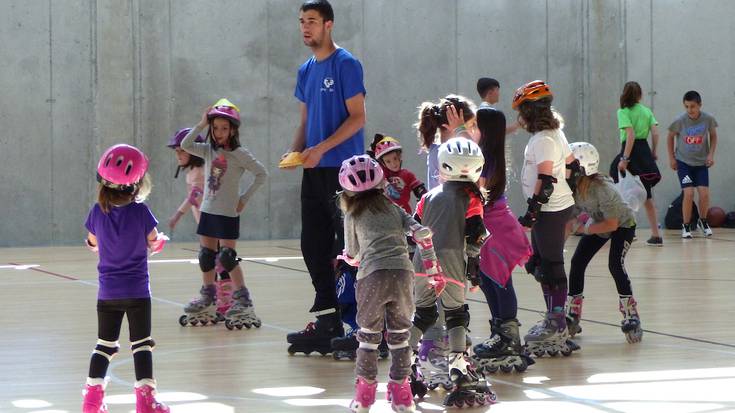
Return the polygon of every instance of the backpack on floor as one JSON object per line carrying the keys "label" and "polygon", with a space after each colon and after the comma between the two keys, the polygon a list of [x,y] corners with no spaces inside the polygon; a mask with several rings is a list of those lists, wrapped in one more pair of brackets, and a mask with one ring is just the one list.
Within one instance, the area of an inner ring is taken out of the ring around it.
{"label": "backpack on floor", "polygon": [[735,211],[730,211],[732,212],[727,213],[725,222],[722,227],[731,228],[735,228]]}
{"label": "backpack on floor", "polygon": [[[683,222],[682,208],[683,196],[683,191],[677,198],[672,201],[668,208],[665,218],[665,227],[668,229],[681,229]],[[692,204],[692,213],[691,222],[697,222],[699,215],[697,207],[695,203]]]}

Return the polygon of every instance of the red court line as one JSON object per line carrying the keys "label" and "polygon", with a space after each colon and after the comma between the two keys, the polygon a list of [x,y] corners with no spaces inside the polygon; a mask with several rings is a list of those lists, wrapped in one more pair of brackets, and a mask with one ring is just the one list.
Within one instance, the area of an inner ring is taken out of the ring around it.
{"label": "red court line", "polygon": [[[30,270],[54,276],[65,279],[70,280],[78,281],[79,279],[74,277],[53,272],[44,270],[38,267],[27,268]],[[22,264],[17,264],[12,262],[7,264],[11,265],[20,265]]]}

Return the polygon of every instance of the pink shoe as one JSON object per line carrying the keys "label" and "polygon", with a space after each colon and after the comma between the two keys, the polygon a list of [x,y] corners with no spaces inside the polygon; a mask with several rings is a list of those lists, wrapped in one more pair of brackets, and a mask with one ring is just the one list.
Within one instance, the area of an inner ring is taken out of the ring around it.
{"label": "pink shoe", "polygon": [[369,383],[364,378],[357,376],[356,385],[355,396],[350,405],[351,410],[356,413],[368,413],[371,407],[375,402],[375,398],[378,382]]}
{"label": "pink shoe", "polygon": [[391,406],[394,412],[415,412],[415,405],[413,401],[413,396],[408,377],[407,377],[400,383],[390,380],[387,386],[387,391],[386,396],[387,400],[391,402]]}
{"label": "pink shoe", "polygon": [[83,392],[84,399],[83,400],[82,413],[108,413],[107,407],[104,403],[104,385],[96,385],[92,386],[87,384]]}
{"label": "pink shoe", "polygon": [[143,385],[143,386],[135,388],[136,398],[136,413],[169,413],[170,409],[164,404],[157,401],[155,397],[155,389],[149,385]]}
{"label": "pink shoe", "polygon": [[232,305],[233,284],[231,279],[224,280],[218,280],[216,283],[216,298],[217,312],[223,315],[229,310]]}

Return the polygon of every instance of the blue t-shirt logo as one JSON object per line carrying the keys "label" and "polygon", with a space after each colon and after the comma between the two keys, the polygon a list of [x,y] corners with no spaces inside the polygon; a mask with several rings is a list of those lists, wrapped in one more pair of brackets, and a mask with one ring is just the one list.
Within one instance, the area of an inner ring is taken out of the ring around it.
{"label": "blue t-shirt logo", "polygon": [[323,83],[324,87],[320,89],[322,92],[326,91],[330,92],[334,92],[334,88],[333,87],[335,83],[334,81],[335,80],[330,77],[326,77],[325,79],[324,77]]}

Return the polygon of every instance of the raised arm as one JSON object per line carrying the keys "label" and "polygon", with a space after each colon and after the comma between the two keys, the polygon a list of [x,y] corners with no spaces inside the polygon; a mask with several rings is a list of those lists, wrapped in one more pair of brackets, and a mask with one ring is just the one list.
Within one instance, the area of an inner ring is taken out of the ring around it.
{"label": "raised arm", "polygon": [[209,148],[209,144],[205,142],[201,143],[195,142],[196,136],[198,136],[208,124],[207,114],[212,107],[208,107],[204,112],[200,121],[184,138],[181,143],[181,148],[191,154],[204,158]]}

